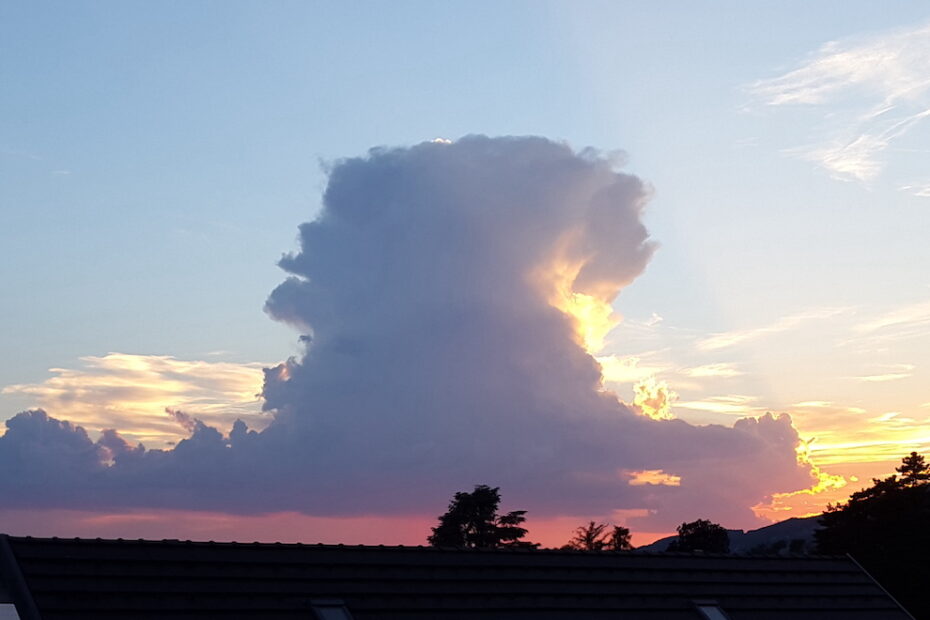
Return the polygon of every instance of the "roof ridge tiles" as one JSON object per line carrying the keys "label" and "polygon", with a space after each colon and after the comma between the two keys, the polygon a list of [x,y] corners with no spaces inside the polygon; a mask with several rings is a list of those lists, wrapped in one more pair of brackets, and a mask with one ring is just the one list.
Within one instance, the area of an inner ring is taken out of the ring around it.
{"label": "roof ridge tiles", "polygon": [[164,538],[160,539],[88,538],[76,537],[64,539],[56,536],[50,537],[16,536],[10,535],[9,539],[36,542],[65,542],[81,544],[142,545],[211,546],[234,547],[301,548],[311,547],[336,549],[399,551],[422,553],[490,554],[527,556],[548,555],[590,557],[650,557],[667,558],[672,557],[714,559],[795,559],[832,561],[845,559],[844,555],[761,554],[733,553],[729,554],[625,550],[619,551],[590,551],[549,548],[536,549],[514,548],[463,549],[451,547],[435,547],[423,545],[382,544],[309,543],[299,542],[285,543],[278,541],[272,542],[254,541],[250,542],[228,541],[196,541]]}

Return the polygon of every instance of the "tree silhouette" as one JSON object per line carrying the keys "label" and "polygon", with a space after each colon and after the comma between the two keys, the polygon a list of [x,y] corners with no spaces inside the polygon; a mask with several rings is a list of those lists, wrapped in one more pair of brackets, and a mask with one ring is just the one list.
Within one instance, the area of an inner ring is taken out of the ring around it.
{"label": "tree silhouette", "polygon": [[599,551],[603,550],[607,543],[608,534],[605,531],[609,524],[605,523],[596,523],[590,520],[587,525],[580,526],[576,529],[573,537],[566,546],[566,548],[583,551]]}
{"label": "tree silhouette", "polygon": [[614,526],[605,549],[615,551],[632,550],[631,537],[631,533],[629,529],[621,526]]}
{"label": "tree silhouette", "polygon": [[926,584],[930,582],[930,568],[925,560],[930,546],[930,470],[922,455],[912,452],[896,470],[901,476],[894,475],[881,479],[872,479],[872,486],[853,493],[845,504],[830,505],[820,519],[820,528],[814,532],[818,552],[826,554],[849,554],[860,563],[916,617],[930,617],[930,602],[925,595]]}
{"label": "tree silhouette", "polygon": [[500,498],[499,487],[490,487],[486,485],[476,485],[473,492],[457,492],[450,503],[447,512],[439,517],[439,522],[427,539],[430,545],[436,547],[448,547],[465,549],[520,548],[537,548],[538,544],[520,540],[528,532],[522,525],[525,521],[525,511],[521,510],[509,512],[503,515],[497,515]]}
{"label": "tree silhouette", "polygon": [[924,457],[916,452],[912,452],[902,459],[902,465],[895,469],[901,474],[900,484],[905,487],[916,487],[930,482],[930,466],[925,461]]}
{"label": "tree silhouette", "polygon": [[708,520],[700,519],[695,521],[683,523],[677,528],[678,535],[677,540],[671,542],[666,551],[675,551],[688,552],[701,551],[711,553],[729,553],[729,537],[725,528]]}
{"label": "tree silhouette", "polygon": [[630,541],[631,535],[629,529],[621,526],[614,526],[609,530],[610,525],[606,523],[598,523],[590,521],[586,524],[575,529],[573,538],[562,548],[583,551],[613,551],[628,550],[632,548]]}

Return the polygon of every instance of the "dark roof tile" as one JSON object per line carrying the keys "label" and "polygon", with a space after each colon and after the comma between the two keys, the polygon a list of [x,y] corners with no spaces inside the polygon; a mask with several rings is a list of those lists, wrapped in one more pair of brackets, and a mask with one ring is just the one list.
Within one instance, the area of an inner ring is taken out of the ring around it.
{"label": "dark roof tile", "polygon": [[694,599],[715,599],[733,620],[766,620],[770,618],[819,619],[903,620],[909,618],[883,590],[850,559],[834,557],[772,557],[674,554],[590,553],[548,550],[465,551],[424,547],[320,545],[175,541],[51,539],[4,537],[43,619],[171,617],[176,618],[310,618],[309,601],[320,598],[344,600],[356,620],[392,620],[396,618],[479,619],[538,619],[599,618],[698,620]]}

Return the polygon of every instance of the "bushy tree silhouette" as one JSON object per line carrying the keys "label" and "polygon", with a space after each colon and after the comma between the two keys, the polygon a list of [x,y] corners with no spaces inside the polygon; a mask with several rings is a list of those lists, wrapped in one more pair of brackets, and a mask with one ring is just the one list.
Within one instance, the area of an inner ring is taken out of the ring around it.
{"label": "bushy tree silhouette", "polygon": [[585,525],[576,528],[573,538],[562,548],[585,551],[613,551],[628,550],[632,548],[630,540],[631,536],[630,530],[621,526],[613,526],[611,530],[609,523],[598,523],[590,521]]}
{"label": "bushy tree silhouette", "polygon": [[666,551],[675,551],[688,552],[701,551],[709,553],[729,553],[729,537],[725,528],[708,520],[699,519],[695,521],[683,523],[677,528],[678,535],[677,539],[669,544]]}
{"label": "bushy tree silhouette", "polygon": [[900,482],[903,487],[914,487],[926,484],[930,481],[930,466],[925,461],[924,457],[916,452],[912,452],[902,459],[902,465],[895,469],[901,474]]}
{"label": "bushy tree silhouette", "polygon": [[477,485],[472,492],[457,492],[450,503],[447,512],[439,517],[439,522],[428,538],[429,545],[436,547],[448,547],[464,549],[519,548],[537,548],[538,544],[521,540],[528,531],[523,526],[526,511],[520,510],[498,515],[500,499],[499,487],[490,487],[486,485]]}
{"label": "bushy tree silhouette", "polygon": [[631,538],[631,533],[629,529],[621,526],[613,526],[612,530],[605,549],[609,550],[618,551],[628,550],[632,549]]}
{"label": "bushy tree silhouette", "polygon": [[826,554],[849,554],[861,564],[915,616],[930,618],[930,600],[926,595],[927,585],[930,581],[930,569],[926,557],[930,549],[930,465],[926,464],[923,456],[912,451],[896,470],[901,476],[894,475],[881,479],[873,479],[871,487],[853,493],[845,504],[829,505],[819,522],[821,527],[814,533],[818,552]]}

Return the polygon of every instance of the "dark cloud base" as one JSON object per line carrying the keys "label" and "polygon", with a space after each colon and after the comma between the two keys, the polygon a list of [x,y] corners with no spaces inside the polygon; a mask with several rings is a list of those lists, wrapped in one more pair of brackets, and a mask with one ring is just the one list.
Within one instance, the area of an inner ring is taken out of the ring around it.
{"label": "dark cloud base", "polygon": [[[696,516],[747,523],[751,507],[770,494],[809,487],[812,475],[794,456],[799,437],[787,416],[742,419],[732,428],[644,418],[602,388],[598,363],[579,344],[572,318],[552,306],[552,274],[568,270],[572,292],[610,301],[644,269],[654,249],[640,218],[649,193],[638,178],[616,171],[608,159],[541,138],[490,138],[474,135],[451,144],[427,143],[404,149],[381,149],[333,165],[320,217],[300,227],[300,252],[284,256],[279,264],[292,275],[270,295],[265,310],[305,333],[306,354],[266,371],[263,395],[272,423],[259,434],[238,421],[228,434],[173,411],[192,434],[170,451],[131,446],[110,429],[94,442],[83,429],[32,410],[13,417],[0,441],[0,493],[6,507],[109,509],[135,507],[196,509],[248,514],[293,510],[319,515],[435,513],[453,492],[481,482],[503,487],[512,503],[540,515],[607,514],[616,509],[648,508],[643,526],[662,528]],[[630,472],[659,469],[681,477],[680,486],[629,485]]]}

